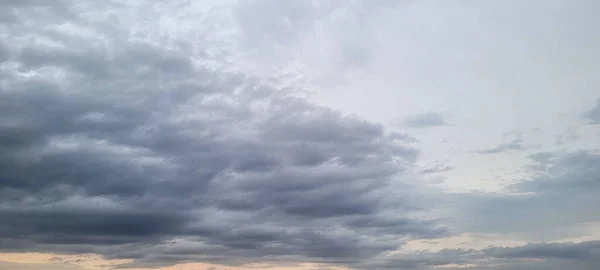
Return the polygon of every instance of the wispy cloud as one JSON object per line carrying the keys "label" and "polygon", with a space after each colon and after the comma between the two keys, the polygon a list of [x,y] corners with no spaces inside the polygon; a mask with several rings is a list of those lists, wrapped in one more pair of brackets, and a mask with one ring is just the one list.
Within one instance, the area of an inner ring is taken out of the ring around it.
{"label": "wispy cloud", "polygon": [[590,110],[588,111],[583,115],[584,119],[588,120],[590,124],[600,124],[600,97],[596,102],[596,106]]}
{"label": "wispy cloud", "polygon": [[514,138],[507,141],[503,142],[497,146],[492,148],[481,149],[474,152],[481,154],[496,154],[511,151],[521,151],[531,149],[536,147],[533,146],[525,145],[523,141],[522,135],[518,135],[514,137]]}
{"label": "wispy cloud", "polygon": [[435,163],[435,164],[420,171],[423,174],[431,174],[444,172],[449,171],[455,169],[455,167],[438,162]]}
{"label": "wispy cloud", "polygon": [[443,126],[447,125],[442,114],[435,112],[424,112],[426,113],[421,113],[409,116],[406,117],[402,122],[405,126],[413,128],[425,128],[430,127]]}

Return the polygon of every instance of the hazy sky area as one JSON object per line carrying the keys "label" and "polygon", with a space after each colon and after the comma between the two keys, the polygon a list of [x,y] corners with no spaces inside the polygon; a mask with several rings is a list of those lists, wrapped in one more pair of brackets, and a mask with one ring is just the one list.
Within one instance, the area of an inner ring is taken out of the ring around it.
{"label": "hazy sky area", "polygon": [[600,21],[598,0],[238,0],[166,0],[0,0],[0,270],[238,270],[242,269],[303,270],[459,270],[600,270]]}

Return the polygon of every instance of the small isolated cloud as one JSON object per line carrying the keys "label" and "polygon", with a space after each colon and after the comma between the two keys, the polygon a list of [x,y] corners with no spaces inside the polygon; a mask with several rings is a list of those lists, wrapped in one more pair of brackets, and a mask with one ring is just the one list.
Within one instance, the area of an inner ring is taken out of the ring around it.
{"label": "small isolated cloud", "polygon": [[403,125],[408,127],[415,128],[423,128],[439,126],[443,126],[447,125],[443,115],[437,112],[428,112],[424,113],[421,113],[409,116],[405,118],[402,122]]}
{"label": "small isolated cloud", "polygon": [[596,106],[592,109],[584,114],[583,117],[588,120],[590,124],[600,124],[600,98],[598,98],[596,102]]}
{"label": "small isolated cloud", "polygon": [[442,163],[438,161],[435,164],[420,171],[423,174],[431,174],[444,172],[449,171],[455,169],[455,167],[448,165]]}

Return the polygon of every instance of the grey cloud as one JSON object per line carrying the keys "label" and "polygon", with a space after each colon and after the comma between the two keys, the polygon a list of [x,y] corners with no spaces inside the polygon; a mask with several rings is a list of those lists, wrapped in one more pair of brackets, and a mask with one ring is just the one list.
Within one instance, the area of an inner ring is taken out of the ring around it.
{"label": "grey cloud", "polygon": [[600,241],[588,241],[590,242],[570,243],[531,243],[523,246],[513,247],[498,247],[488,248],[483,251],[488,255],[498,258],[521,258],[542,259],[546,258],[576,260],[591,260],[600,261]]}
{"label": "grey cloud", "polygon": [[[594,270],[600,268],[600,264],[595,262],[579,261],[555,260],[547,260],[543,261],[533,260],[523,260],[517,263],[509,263],[502,261],[495,264],[488,265],[484,265],[469,267],[469,269],[476,270],[486,270],[490,269],[499,270],[560,270],[567,269],[590,270]],[[449,267],[446,269],[456,270],[460,269],[464,269],[464,267]]]}
{"label": "grey cloud", "polygon": [[431,174],[444,172],[449,171],[454,169],[454,167],[453,166],[445,165],[442,163],[438,161],[436,161],[436,163],[434,165],[424,169],[420,171],[423,174]]}
{"label": "grey cloud", "polygon": [[2,42],[0,42],[0,64],[1,64],[9,59],[10,55],[9,49],[8,45],[7,45]]}
{"label": "grey cloud", "polygon": [[600,184],[598,181],[600,158],[600,154],[594,151],[585,151],[581,150],[561,154],[553,153],[539,153],[529,157],[535,162],[530,168],[536,173],[536,178],[526,181],[519,182],[508,187],[509,189],[516,190],[523,192],[534,192],[540,194],[555,194],[563,192],[600,192]]}
{"label": "grey cloud", "polygon": [[476,260],[480,260],[485,258],[479,251],[467,249],[446,249],[435,252],[424,250],[392,255],[385,257],[380,257],[360,265],[365,269],[434,269],[438,267],[443,267],[460,264],[470,263]]}
{"label": "grey cloud", "polygon": [[577,141],[579,138],[579,136],[578,136],[572,132],[570,132],[567,134],[559,135],[555,136],[555,144],[558,145],[563,145]]}
{"label": "grey cloud", "polygon": [[[0,218],[9,225],[0,227],[0,250],[69,253],[96,253],[111,258],[134,258],[132,265],[156,266],[192,261],[244,264],[269,256],[275,260],[287,260],[352,264],[394,249],[410,238],[430,238],[448,235],[448,230],[436,222],[408,217],[419,208],[405,203],[405,197],[410,197],[411,183],[404,183],[419,152],[386,132],[381,125],[345,116],[262,84],[254,77],[204,67],[204,55],[183,46],[161,46],[164,40],[128,41],[129,30],[115,28],[112,19],[101,20],[102,16],[85,17],[88,10],[78,10],[78,19],[70,18],[70,23],[84,27],[95,37],[65,33],[44,24],[33,9],[19,4],[19,20],[28,22],[7,25],[11,32],[2,50],[6,65],[2,65],[0,91]],[[42,38],[54,43],[19,43],[27,35]]]}
{"label": "grey cloud", "polygon": [[360,266],[367,269],[435,269],[441,267],[451,269],[460,269],[466,266],[471,269],[563,269],[555,266],[571,265],[580,269],[592,269],[600,263],[598,255],[600,251],[600,243],[596,241],[574,243],[566,242],[542,243],[532,243],[520,246],[510,247],[489,247],[482,249],[445,249],[438,251],[421,250],[376,258]]}
{"label": "grey cloud", "polygon": [[[519,251],[497,248],[486,251],[454,250],[414,253],[406,256],[386,257],[409,239],[444,237],[458,230],[532,234],[559,236],[573,223],[598,220],[597,210],[580,206],[598,204],[598,154],[592,152],[548,153],[532,156],[534,176],[504,189],[526,195],[418,193],[414,167],[420,152],[405,144],[417,140],[403,133],[388,134],[381,125],[346,116],[261,83],[259,79],[214,65],[193,28],[201,25],[190,24],[168,30],[160,19],[149,21],[132,5],[87,1],[71,6],[71,2],[3,1],[0,15],[7,23],[0,26],[6,38],[0,50],[0,116],[0,219],[10,226],[0,226],[0,252],[96,253],[111,259],[135,259],[116,268],[157,266],[196,261],[238,265],[254,262],[313,262],[334,263],[362,269],[424,269],[477,262],[486,256],[517,269],[540,266],[519,262],[536,254],[553,263],[561,259],[556,248],[536,244]],[[242,5],[236,15],[250,45],[271,47],[270,42],[277,40],[290,44],[335,6],[315,8],[300,0],[285,8],[277,1],[257,1],[258,5],[271,6],[282,12],[252,14],[258,8]],[[416,218],[423,209],[453,207],[458,213],[451,218],[430,219]],[[442,116],[433,112],[413,117],[413,127],[446,125]],[[69,31],[51,24],[67,20],[80,31]],[[347,57],[361,54],[361,44],[350,44]],[[584,269],[596,269],[587,261],[576,264]],[[378,1],[374,6],[389,5],[391,1]],[[585,253],[585,247],[573,244],[573,248]],[[178,36],[188,30],[193,38]],[[185,45],[192,39],[194,46]]]}
{"label": "grey cloud", "polygon": [[586,236],[584,231],[571,229],[579,224],[600,221],[600,214],[587,206],[600,203],[600,187],[598,179],[600,164],[600,156],[597,152],[580,150],[568,152],[545,152],[534,154],[529,157],[532,162],[527,172],[531,177],[518,180],[496,193],[479,193],[461,194],[456,196],[446,195],[440,198],[452,208],[457,210],[447,209],[459,218],[454,220],[458,226],[467,231],[494,233],[509,233],[513,235],[518,235],[523,239],[535,241],[550,241],[562,238]]}
{"label": "grey cloud", "polygon": [[447,125],[442,114],[435,112],[425,112],[427,113],[422,113],[409,116],[405,118],[402,122],[405,126],[415,128],[422,128]]}
{"label": "grey cloud", "polygon": [[390,135],[393,139],[405,142],[407,143],[418,142],[418,141],[415,137],[410,135],[406,133],[392,132]]}
{"label": "grey cloud", "polygon": [[477,150],[476,153],[483,154],[494,154],[501,153],[509,151],[520,151],[530,149],[531,147],[523,144],[523,140],[521,135],[520,135],[508,141],[506,141],[495,147],[485,149]]}
{"label": "grey cloud", "polygon": [[87,209],[81,210],[70,209],[30,210],[21,208],[12,210],[1,210],[0,215],[3,219],[3,224],[13,228],[0,230],[3,238],[25,238],[36,243],[49,244],[75,244],[83,242],[90,244],[122,244],[130,242],[160,242],[160,238],[177,232],[179,226],[184,224],[183,218],[176,213],[145,212],[139,209],[126,211],[107,211]]}
{"label": "grey cloud", "polygon": [[66,18],[72,18],[76,17],[72,10],[66,1],[60,0],[55,1],[31,0],[7,0],[0,3],[0,21],[6,26],[10,26],[14,24],[19,24],[24,22],[23,16],[21,16],[24,9],[36,8],[38,13],[38,19],[42,19],[49,23],[64,22]]}
{"label": "grey cloud", "polygon": [[596,106],[592,109],[584,114],[583,117],[589,121],[589,123],[594,124],[600,124],[600,97],[596,102]]}

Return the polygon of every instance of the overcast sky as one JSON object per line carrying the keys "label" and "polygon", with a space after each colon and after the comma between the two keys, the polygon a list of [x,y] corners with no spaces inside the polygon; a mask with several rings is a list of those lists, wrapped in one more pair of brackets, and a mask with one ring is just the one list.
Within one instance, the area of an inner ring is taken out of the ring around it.
{"label": "overcast sky", "polygon": [[249,269],[299,270],[352,269],[595,270],[600,268],[600,101],[599,0],[466,1],[462,0],[202,0],[198,1],[90,0],[0,0],[0,270],[97,270],[101,269],[220,270]]}

